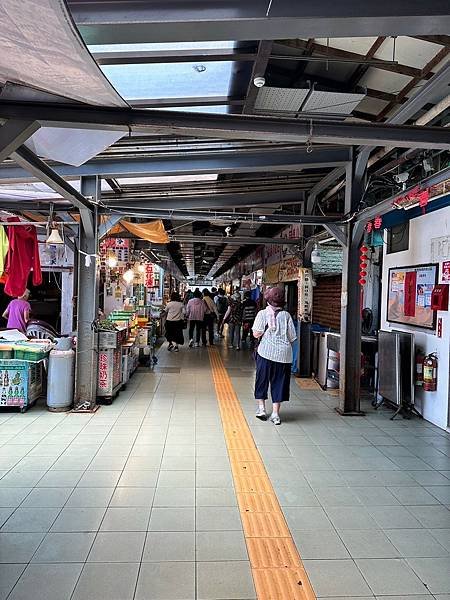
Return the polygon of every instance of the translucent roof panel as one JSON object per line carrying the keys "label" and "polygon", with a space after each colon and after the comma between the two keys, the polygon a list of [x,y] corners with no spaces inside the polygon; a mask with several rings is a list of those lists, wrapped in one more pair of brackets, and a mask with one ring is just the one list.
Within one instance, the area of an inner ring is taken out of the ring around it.
{"label": "translucent roof panel", "polygon": [[[31,182],[27,183],[21,183],[0,185],[0,199],[14,199],[18,201],[49,199],[62,199],[62,197],[52,189],[44,183],[40,182]],[[111,188],[107,182],[102,178],[101,185],[101,191],[111,191]],[[77,190],[80,191],[81,184],[79,179],[71,182],[71,186]]]}
{"label": "translucent roof panel", "polygon": [[146,185],[170,183],[196,182],[203,181],[216,181],[218,177],[218,174],[208,174],[184,175],[172,175],[153,177],[152,176],[144,177],[117,178],[117,182],[121,185]]}
{"label": "translucent roof panel", "polygon": [[[202,113],[225,114],[229,112],[229,105],[200,106],[199,106],[192,106],[188,107],[184,106],[176,107],[164,107],[163,111],[164,110],[172,111],[191,112]],[[160,109],[154,108],[146,110],[158,110]]]}
{"label": "translucent roof panel", "polygon": [[89,50],[94,53],[116,52],[157,51],[190,50],[226,49],[231,50],[236,46],[236,41],[209,41],[205,42],[187,42],[165,43],[142,43],[120,44],[96,45],[87,46]]}
{"label": "translucent roof panel", "polygon": [[114,65],[105,65],[101,67],[106,76],[118,92],[127,100],[138,99],[150,99],[227,96],[229,89],[234,63],[214,61],[202,63],[173,63]]}

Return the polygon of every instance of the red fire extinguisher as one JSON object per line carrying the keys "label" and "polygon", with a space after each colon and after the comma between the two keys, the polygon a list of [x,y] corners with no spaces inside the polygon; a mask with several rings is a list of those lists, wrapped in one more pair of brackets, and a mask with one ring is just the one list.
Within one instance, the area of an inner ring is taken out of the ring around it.
{"label": "red fire extinguisher", "polygon": [[436,353],[429,353],[423,360],[423,390],[431,392],[436,391],[437,387],[437,368],[438,364],[437,357]]}
{"label": "red fire extinguisher", "polygon": [[415,374],[415,382],[417,386],[423,386],[423,363],[425,355],[421,349],[416,349],[415,360],[415,367],[416,365]]}

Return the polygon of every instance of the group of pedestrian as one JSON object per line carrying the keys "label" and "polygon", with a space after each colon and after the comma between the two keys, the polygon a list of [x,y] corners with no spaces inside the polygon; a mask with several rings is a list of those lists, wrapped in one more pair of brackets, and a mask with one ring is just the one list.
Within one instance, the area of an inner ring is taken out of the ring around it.
{"label": "group of pedestrian", "polygon": [[201,338],[203,346],[206,346],[209,341],[209,345],[214,345],[214,323],[219,318],[219,314],[211,293],[205,288],[202,293],[198,288],[193,293],[193,297],[188,300],[186,306],[186,318],[189,322],[189,347],[199,347]]}
{"label": "group of pedestrian", "polygon": [[[249,291],[245,292],[243,301],[237,291],[227,298],[223,289],[212,288],[210,292],[206,287],[202,292],[197,288],[187,292],[183,302],[178,292],[173,292],[164,310],[166,317],[166,337],[169,343],[168,350],[179,351],[179,345],[184,344],[183,328],[188,326],[189,347],[199,347],[201,341],[203,345],[214,345],[215,336],[223,338],[224,325],[228,323],[228,340],[230,349],[240,350],[242,345],[246,345],[249,339],[250,347],[254,349],[255,339],[252,332],[252,328],[257,312],[257,302],[253,300]],[[217,331],[214,329],[217,322]]]}
{"label": "group of pedestrian", "polygon": [[188,326],[189,342],[190,347],[198,347],[201,339],[204,346],[214,344],[214,338],[215,334],[214,327],[215,322],[219,320],[220,315],[212,295],[208,289],[204,289],[202,293],[198,288],[192,292],[188,291],[183,302],[178,292],[173,292],[168,303],[163,311],[166,317],[165,333],[168,344],[168,350],[178,352],[179,346],[184,344],[184,338],[183,329]]}

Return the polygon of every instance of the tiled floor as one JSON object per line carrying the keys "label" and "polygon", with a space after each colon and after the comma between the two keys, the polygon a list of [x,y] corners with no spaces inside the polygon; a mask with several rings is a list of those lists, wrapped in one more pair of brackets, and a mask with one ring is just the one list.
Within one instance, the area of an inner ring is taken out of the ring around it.
{"label": "tiled floor", "polygon": [[[101,408],[95,415],[53,414],[37,407],[24,414],[0,413],[0,600],[129,600],[253,599],[255,594],[207,353],[202,347],[170,355],[163,348],[156,373],[139,372],[111,406]],[[332,410],[337,400],[322,392],[300,390],[293,380],[292,397],[280,428],[254,420],[252,395],[253,363],[247,352],[223,351],[223,356],[292,533],[318,597],[399,600],[450,600],[450,435],[422,421],[389,420],[390,412],[368,409],[366,418],[342,418]]]}

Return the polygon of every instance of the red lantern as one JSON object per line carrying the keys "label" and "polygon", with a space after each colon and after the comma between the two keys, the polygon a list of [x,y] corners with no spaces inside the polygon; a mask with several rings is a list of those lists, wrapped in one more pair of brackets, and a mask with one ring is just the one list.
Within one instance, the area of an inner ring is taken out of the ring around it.
{"label": "red lantern", "polygon": [[360,272],[360,276],[363,277],[367,276],[367,271],[363,269]]}
{"label": "red lantern", "polygon": [[360,250],[362,254],[363,252],[365,255],[368,251],[368,247],[364,245],[362,245]]}
{"label": "red lantern", "polygon": [[366,279],[364,278],[360,278],[359,283],[362,286],[366,284]]}
{"label": "red lantern", "polygon": [[368,264],[368,263],[364,261],[360,263],[360,267],[363,269],[367,268]]}
{"label": "red lantern", "polygon": [[425,210],[429,200],[429,191],[428,189],[423,191],[418,194],[419,201],[419,205],[422,210],[422,213],[425,214]]}

